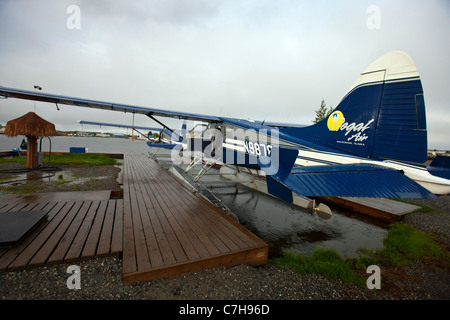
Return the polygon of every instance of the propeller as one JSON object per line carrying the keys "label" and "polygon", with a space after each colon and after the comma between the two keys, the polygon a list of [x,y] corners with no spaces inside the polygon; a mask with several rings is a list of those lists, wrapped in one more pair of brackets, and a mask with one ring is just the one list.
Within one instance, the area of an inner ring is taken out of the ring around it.
{"label": "propeller", "polygon": [[317,206],[315,206],[315,199],[314,202],[314,212],[316,212],[319,218],[324,219],[328,219],[332,216],[332,212],[330,208],[326,205],[322,203],[321,203]]}

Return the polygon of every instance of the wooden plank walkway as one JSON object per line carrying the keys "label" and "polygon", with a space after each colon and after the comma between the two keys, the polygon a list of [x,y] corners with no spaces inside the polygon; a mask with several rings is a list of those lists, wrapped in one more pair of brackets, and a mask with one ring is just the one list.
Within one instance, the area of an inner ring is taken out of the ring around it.
{"label": "wooden plank walkway", "polygon": [[396,222],[401,220],[406,215],[421,207],[418,206],[385,198],[365,198],[343,197],[322,197],[323,200],[353,211],[387,222]]}
{"label": "wooden plank walkway", "polygon": [[0,195],[0,213],[8,212],[41,210],[47,212],[47,217],[20,242],[13,248],[0,249],[0,271],[9,271],[50,264],[65,262],[75,263],[80,260],[105,255],[122,255],[123,273],[123,282],[130,282],[155,279],[192,271],[198,271],[206,268],[244,264],[256,266],[267,263],[268,249],[267,244],[199,195],[192,193],[174,176],[154,161],[143,155],[126,155],[124,163],[124,186],[123,199],[110,199],[110,192],[68,192],[19,195]]}
{"label": "wooden plank walkway", "polygon": [[[0,198],[0,214],[6,212],[41,210],[47,212],[47,218],[41,223],[22,241],[15,247],[7,249],[0,249],[0,271],[8,271],[47,264],[73,261],[90,258],[100,255],[120,255],[122,251],[122,223],[123,219],[122,215],[123,203],[122,199],[110,200],[108,193],[92,193],[80,192],[74,195],[72,202],[67,200],[67,193],[56,193],[51,196],[54,201],[46,201],[48,195],[37,196],[33,198],[39,202],[15,202],[13,196],[11,201],[7,203],[2,203],[6,198]],[[97,199],[92,198],[97,194]],[[79,200],[84,198],[89,200]]]}
{"label": "wooden plank walkway", "polygon": [[130,282],[155,279],[192,271],[198,271],[206,268],[244,264],[256,266],[267,263],[268,249],[267,244],[200,196],[189,191],[180,181],[154,161],[143,155],[124,155],[124,181],[123,268],[123,282]]}
{"label": "wooden plank walkway", "polygon": [[41,193],[10,194],[0,195],[0,204],[5,203],[11,204],[16,203],[33,203],[50,202],[54,202],[82,200],[105,200],[110,198],[111,191],[107,190],[101,191],[95,191],[83,192],[77,191]]}

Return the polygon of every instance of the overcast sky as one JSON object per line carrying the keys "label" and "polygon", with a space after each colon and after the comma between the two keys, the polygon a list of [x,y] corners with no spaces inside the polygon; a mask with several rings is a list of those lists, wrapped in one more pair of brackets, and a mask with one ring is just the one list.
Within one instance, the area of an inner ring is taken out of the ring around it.
{"label": "overcast sky", "polygon": [[[448,98],[450,81],[449,49],[450,45],[450,4],[449,0],[435,1],[275,1],[215,0],[157,1],[88,1],[72,0],[42,1],[0,0],[0,85],[32,91],[35,84],[41,86],[44,92],[113,102],[214,115],[306,124],[310,124],[322,99],[330,106],[336,106],[359,75],[369,64],[385,53],[396,50],[405,51],[414,61],[422,78],[427,114],[429,148],[450,148],[450,119]],[[132,115],[60,105],[60,112],[54,105],[36,102],[36,113],[56,124],[58,130],[80,130],[76,120],[85,120],[131,124]],[[5,125],[7,121],[34,110],[34,101],[8,99],[0,101],[0,123]],[[153,126],[154,122],[143,115],[136,115],[135,124]],[[74,10],[72,5],[79,7],[79,17]]]}

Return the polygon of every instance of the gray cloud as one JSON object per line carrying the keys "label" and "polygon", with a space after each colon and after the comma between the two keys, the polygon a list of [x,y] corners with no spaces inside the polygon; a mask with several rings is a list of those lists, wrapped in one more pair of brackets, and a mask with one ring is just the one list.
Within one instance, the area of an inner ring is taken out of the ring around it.
{"label": "gray cloud", "polygon": [[[426,98],[430,144],[446,144],[447,127],[439,124],[448,122],[446,88],[449,82],[450,66],[446,63],[450,28],[450,9],[446,1],[429,1],[425,3],[416,1],[341,1],[337,3],[326,1],[303,2],[297,1],[262,2],[258,1],[85,1],[65,0],[61,1],[0,1],[0,30],[2,37],[0,48],[0,85],[32,90],[34,84],[40,84],[46,92],[109,101],[226,116],[295,122],[307,124],[314,118],[314,112],[323,97],[329,105],[336,106],[359,74],[368,65],[384,53],[395,50],[405,51],[413,58],[421,74]],[[128,115],[62,106],[60,113],[53,106],[38,103],[38,107],[47,119],[63,127],[79,128],[73,121],[88,117],[107,122],[131,121]],[[34,105],[31,101],[0,100],[0,123],[21,115]],[[81,30],[70,30],[66,27],[67,7],[74,4],[81,8]],[[367,28],[368,6],[373,4],[380,8],[381,29],[371,30]],[[149,125],[148,118],[136,118],[138,124]]]}

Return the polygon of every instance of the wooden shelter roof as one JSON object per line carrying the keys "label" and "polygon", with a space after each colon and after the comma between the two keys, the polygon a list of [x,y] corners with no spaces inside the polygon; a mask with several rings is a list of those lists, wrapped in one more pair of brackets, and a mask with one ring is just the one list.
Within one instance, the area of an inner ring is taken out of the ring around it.
{"label": "wooden shelter roof", "polygon": [[11,136],[24,135],[28,137],[37,137],[56,136],[56,130],[55,125],[42,118],[33,112],[29,112],[23,116],[16,119],[11,120],[7,122],[6,127],[4,132],[7,136]]}

